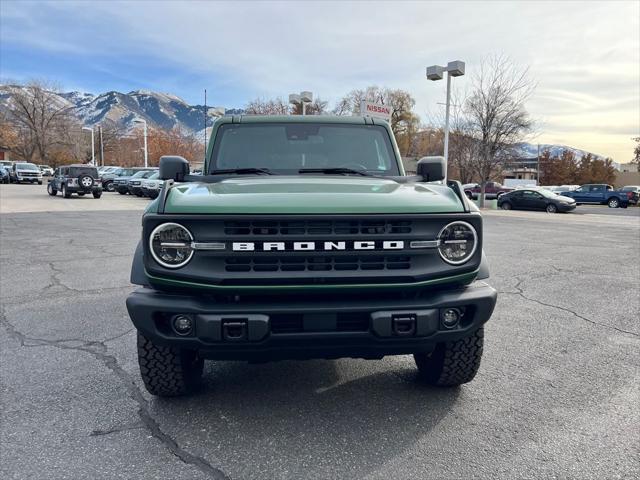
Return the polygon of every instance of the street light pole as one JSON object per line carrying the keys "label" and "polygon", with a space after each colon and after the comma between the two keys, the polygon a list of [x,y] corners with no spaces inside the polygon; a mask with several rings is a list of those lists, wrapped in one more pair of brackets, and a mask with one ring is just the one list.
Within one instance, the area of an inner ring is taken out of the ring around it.
{"label": "street light pole", "polygon": [[147,124],[146,120],[142,119],[134,119],[133,122],[136,123],[141,123],[143,124],[144,132],[143,131],[144,139],[144,167],[147,168],[148,166],[148,158],[147,137]]}
{"label": "street light pole", "polygon": [[[434,81],[441,80],[445,71],[447,72],[446,105],[444,140],[444,152],[445,164],[448,170],[449,131],[450,115],[451,77],[463,76],[465,73],[465,63],[461,61],[453,61],[448,63],[446,68],[438,65],[427,67],[426,75],[428,79]],[[444,183],[446,184],[447,180],[447,171],[445,171]]]}
{"label": "street light pole", "polygon": [[[450,99],[451,79],[451,75],[448,71],[447,74],[446,101],[445,120],[444,150],[445,163],[448,167],[449,138],[449,134],[450,126],[449,128],[450,120]],[[445,177],[444,182],[446,185],[447,176],[445,171]]]}
{"label": "street light pole", "polygon": [[82,127],[82,130],[91,132],[91,136],[92,156],[92,165],[96,167],[95,158],[95,149],[94,136],[94,132],[93,128],[86,127]]}
{"label": "street light pole", "polygon": [[313,99],[313,93],[308,91],[304,91],[299,94],[289,94],[289,103],[296,105],[301,103],[302,115],[306,115],[306,103],[312,103]]}
{"label": "street light pole", "polygon": [[100,146],[100,150],[101,166],[104,166],[104,153],[103,142],[102,127],[100,124],[99,128]]}

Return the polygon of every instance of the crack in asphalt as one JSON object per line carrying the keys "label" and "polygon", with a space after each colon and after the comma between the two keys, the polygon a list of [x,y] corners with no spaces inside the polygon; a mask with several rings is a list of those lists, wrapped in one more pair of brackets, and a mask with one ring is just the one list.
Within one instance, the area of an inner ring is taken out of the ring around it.
{"label": "crack in asphalt", "polygon": [[[560,310],[571,314],[578,318],[591,324],[592,325],[614,330],[618,332],[636,337],[640,337],[640,334],[619,328],[612,325],[599,322],[584,316],[568,308],[561,306],[544,302],[530,297],[525,294],[524,290],[521,286],[524,282],[533,278],[524,279],[517,277],[518,281],[513,288],[518,291],[515,292],[511,291],[500,291],[499,294],[506,294],[517,295],[526,300],[540,305]],[[539,276],[534,278],[540,278]]]}
{"label": "crack in asphalt", "polygon": [[[211,478],[225,480],[231,479],[223,471],[213,466],[204,458],[190,453],[179,446],[176,440],[162,430],[159,424],[150,412],[148,403],[130,375],[119,365],[115,356],[107,354],[107,346],[102,341],[86,341],[78,339],[66,339],[52,340],[30,337],[20,331],[7,320],[3,309],[0,313],[0,322],[4,327],[9,336],[17,340],[22,347],[50,346],[62,349],[79,351],[88,353],[101,362],[119,378],[131,399],[135,401],[138,406],[138,414],[142,423],[159,442],[172,454],[184,463],[193,466]],[[124,430],[116,428],[105,433],[99,433],[93,436],[120,431]],[[118,336],[122,336],[131,331],[128,331]]]}

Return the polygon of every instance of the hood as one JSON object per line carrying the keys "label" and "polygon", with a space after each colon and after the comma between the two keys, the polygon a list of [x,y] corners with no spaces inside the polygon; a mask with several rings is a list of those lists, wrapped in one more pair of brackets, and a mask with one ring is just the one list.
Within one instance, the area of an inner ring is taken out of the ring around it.
{"label": "hood", "polygon": [[171,189],[165,205],[165,213],[186,214],[211,213],[230,214],[345,214],[388,213],[454,213],[463,211],[462,203],[451,189],[443,185],[420,183],[401,184],[394,181],[380,178],[341,176],[260,176],[228,179],[217,183],[198,183],[180,184]]}
{"label": "hood", "polygon": [[565,196],[561,194],[560,194],[557,195],[558,199],[559,200],[571,203],[575,202],[575,200],[571,197]]}

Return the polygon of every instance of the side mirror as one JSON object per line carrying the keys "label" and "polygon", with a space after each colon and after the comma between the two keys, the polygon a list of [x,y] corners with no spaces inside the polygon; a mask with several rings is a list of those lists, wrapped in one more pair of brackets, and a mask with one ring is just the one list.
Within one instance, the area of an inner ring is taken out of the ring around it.
{"label": "side mirror", "polygon": [[185,176],[189,174],[190,170],[188,161],[182,157],[178,156],[161,156],[159,164],[159,178],[162,180],[168,180],[183,181]]}
{"label": "side mirror", "polygon": [[417,164],[417,175],[421,176],[425,181],[430,182],[443,180],[445,178],[446,168],[445,158],[441,156],[431,156],[429,157],[422,157]]}

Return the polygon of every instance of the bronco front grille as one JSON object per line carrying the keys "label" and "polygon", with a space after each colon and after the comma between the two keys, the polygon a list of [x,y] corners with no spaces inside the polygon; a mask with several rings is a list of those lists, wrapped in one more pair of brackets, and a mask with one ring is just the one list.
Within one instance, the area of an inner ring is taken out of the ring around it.
{"label": "bronco front grille", "polygon": [[225,259],[225,271],[230,272],[293,272],[310,271],[314,272],[325,271],[355,271],[360,270],[364,271],[379,270],[406,270],[411,268],[411,257],[406,255],[398,256],[330,256],[299,256],[291,257],[277,256],[231,257]]}
{"label": "bronco front grille", "polygon": [[284,220],[262,221],[224,221],[224,231],[226,235],[240,236],[245,235],[273,235],[277,236],[304,235],[349,235],[410,234],[412,230],[412,222],[408,220],[386,220],[382,219],[368,220]]}

